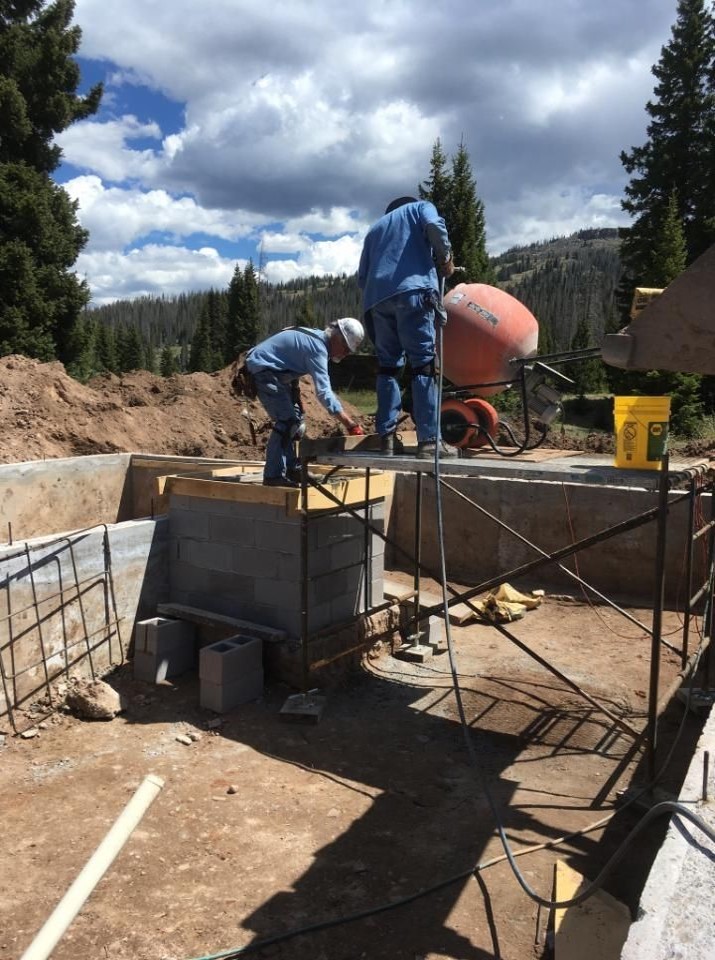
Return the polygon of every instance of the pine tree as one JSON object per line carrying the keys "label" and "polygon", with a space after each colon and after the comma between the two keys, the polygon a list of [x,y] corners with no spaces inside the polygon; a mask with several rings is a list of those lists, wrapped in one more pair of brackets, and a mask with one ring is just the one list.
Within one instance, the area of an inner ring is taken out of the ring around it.
{"label": "pine tree", "polygon": [[138,325],[133,324],[121,327],[117,334],[117,342],[118,364],[120,372],[127,372],[142,369],[145,363],[145,351]]}
{"label": "pine tree", "polygon": [[74,11],[73,0],[60,0],[46,5],[42,0],[0,0],[0,215],[3,228],[0,238],[0,353],[21,352],[46,360],[58,354],[65,363],[72,359],[70,350],[84,339],[74,326],[81,326],[80,315],[90,296],[86,285],[70,270],[88,237],[76,220],[77,204],[50,178],[62,156],[52,138],[75,122],[97,112],[103,89],[99,83],[83,98],[76,93],[81,78],[74,57],[79,47],[81,30],[70,26]]}
{"label": "pine tree", "polygon": [[494,274],[489,262],[486,246],[485,222],[483,202],[476,196],[476,184],[473,177],[468,153],[462,140],[452,163],[451,190],[447,213],[450,237],[452,243],[455,264],[463,268],[463,273],[460,279],[470,283],[493,283]]}
{"label": "pine tree", "polygon": [[420,199],[432,201],[440,214],[444,217],[449,205],[451,185],[451,178],[447,169],[447,157],[442,148],[441,142],[439,138],[434,143],[430,165],[430,177],[418,186],[418,194]]}
{"label": "pine tree", "polygon": [[256,344],[259,338],[260,322],[259,293],[258,279],[252,262],[250,259],[244,268],[241,294],[239,300],[239,320],[236,345],[237,353],[243,352]]}
{"label": "pine tree", "polygon": [[[586,360],[574,361],[567,365],[566,373],[574,382],[574,391],[579,399],[583,399],[587,393],[592,393],[602,389],[604,382],[603,362],[596,358]],[[593,347],[593,336],[587,319],[584,315],[579,322],[570,345],[571,350],[576,351]]]}
{"label": "pine tree", "polygon": [[715,240],[709,219],[713,213],[715,201],[710,192],[706,197],[703,185],[713,184],[712,162],[715,152],[713,62],[715,58],[715,30],[712,12],[706,9],[706,0],[679,0],[671,41],[662,49],[660,61],[652,68],[657,81],[654,100],[647,103],[646,110],[651,118],[647,128],[648,139],[644,145],[621,153],[621,161],[631,178],[625,189],[623,209],[634,217],[633,225],[625,231],[621,254],[626,271],[636,286],[659,286],[650,251],[653,237],[666,218],[668,205],[675,190],[679,218],[682,223],[687,245],[689,264]]}
{"label": "pine tree", "polygon": [[228,294],[211,289],[207,295],[208,326],[211,348],[211,371],[217,370],[225,365],[224,355],[227,336],[227,304]]}
{"label": "pine tree", "polygon": [[113,328],[100,321],[97,322],[95,342],[96,346],[96,353],[97,367],[98,371],[116,373],[118,372],[118,367],[115,334]]}
{"label": "pine tree", "polygon": [[307,290],[301,299],[299,308],[296,315],[296,326],[307,327],[314,327],[318,326],[318,320],[316,316],[315,307],[312,295]]}
{"label": "pine tree", "polygon": [[243,293],[243,273],[237,263],[228,287],[227,306],[226,335],[223,354],[224,364],[230,364],[240,351],[238,346],[241,335],[240,331],[241,317],[240,312],[242,307]]}
{"label": "pine tree", "polygon": [[657,280],[659,286],[665,287],[681,274],[687,265],[687,253],[685,237],[682,223],[678,212],[677,191],[673,189],[662,222],[652,244],[651,259],[651,276]]}
{"label": "pine tree", "polygon": [[214,362],[214,352],[211,337],[210,320],[208,304],[206,304],[200,316],[191,344],[189,362],[189,372],[211,372],[215,369]]}
{"label": "pine tree", "polygon": [[495,283],[495,274],[487,253],[484,209],[482,201],[477,197],[476,186],[467,149],[462,140],[452,161],[452,169],[450,175],[445,171],[446,159],[438,138],[433,148],[430,177],[419,186],[419,197],[432,201],[445,221],[452,246],[454,263],[462,269],[455,275],[454,282],[483,283]]}
{"label": "pine tree", "polygon": [[162,348],[160,363],[160,372],[162,377],[169,377],[179,372],[179,366],[175,351],[167,344]]}

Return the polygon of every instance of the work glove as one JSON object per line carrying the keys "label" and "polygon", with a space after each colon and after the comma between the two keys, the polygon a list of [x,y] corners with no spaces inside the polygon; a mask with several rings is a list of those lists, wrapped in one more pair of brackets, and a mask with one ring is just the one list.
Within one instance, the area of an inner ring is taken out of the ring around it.
{"label": "work glove", "polygon": [[435,313],[435,322],[440,324],[442,327],[446,326],[448,317],[446,309],[443,302],[443,297],[432,289],[429,293],[429,302],[433,308]]}
{"label": "work glove", "polygon": [[348,431],[349,436],[363,436],[366,434],[360,424],[354,424]]}

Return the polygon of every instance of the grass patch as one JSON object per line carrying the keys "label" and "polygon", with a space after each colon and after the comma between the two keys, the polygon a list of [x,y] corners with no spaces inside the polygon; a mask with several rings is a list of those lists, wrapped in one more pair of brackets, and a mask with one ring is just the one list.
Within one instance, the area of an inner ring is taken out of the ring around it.
{"label": "grass patch", "polygon": [[377,401],[374,389],[344,389],[339,391],[339,395],[342,401],[351,405],[363,416],[372,416],[376,414]]}

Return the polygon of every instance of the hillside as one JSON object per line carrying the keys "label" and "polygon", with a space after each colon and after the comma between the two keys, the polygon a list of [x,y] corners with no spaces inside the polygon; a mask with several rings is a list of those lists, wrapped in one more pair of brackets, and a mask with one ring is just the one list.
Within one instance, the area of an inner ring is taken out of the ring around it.
{"label": "hillside", "polygon": [[[536,316],[540,323],[542,352],[569,349],[579,321],[585,317],[595,342],[599,341],[613,309],[613,296],[620,272],[618,231],[614,229],[588,230],[527,246],[515,247],[492,259],[499,285],[522,301]],[[261,326],[266,335],[294,322],[300,314],[307,312],[317,327],[338,316],[359,316],[361,311],[360,295],[355,275],[337,277],[311,277],[280,285],[260,284]],[[131,301],[121,301],[89,311],[92,317],[111,327],[136,326],[155,349],[167,344],[184,347],[185,357],[208,293],[187,293],[174,298],[144,297]]]}
{"label": "hillside", "polygon": [[573,235],[509,250],[492,261],[497,273],[498,284],[526,305],[538,319],[540,327],[540,353],[569,349],[578,323],[585,318],[590,331],[592,343],[599,343],[614,311],[614,295],[621,272],[618,231],[614,229],[583,230]]}

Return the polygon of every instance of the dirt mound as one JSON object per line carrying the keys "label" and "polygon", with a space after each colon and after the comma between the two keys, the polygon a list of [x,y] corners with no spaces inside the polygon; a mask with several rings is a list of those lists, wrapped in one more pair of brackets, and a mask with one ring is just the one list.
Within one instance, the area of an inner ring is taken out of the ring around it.
{"label": "dirt mound", "polygon": [[[230,390],[230,367],[212,374],[198,373],[164,378],[142,370],[120,376],[100,375],[84,385],[72,379],[60,362],[43,363],[18,355],[0,357],[0,462],[6,463],[100,453],[137,452],[232,459],[262,459],[271,424],[259,402],[235,397]],[[340,425],[317,401],[311,380],[304,377],[301,387],[309,437],[328,436],[341,431]],[[354,418],[361,419],[354,409],[348,408]]]}

